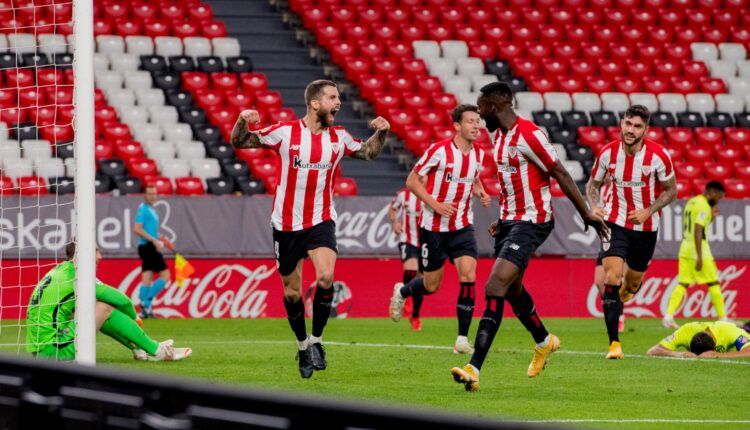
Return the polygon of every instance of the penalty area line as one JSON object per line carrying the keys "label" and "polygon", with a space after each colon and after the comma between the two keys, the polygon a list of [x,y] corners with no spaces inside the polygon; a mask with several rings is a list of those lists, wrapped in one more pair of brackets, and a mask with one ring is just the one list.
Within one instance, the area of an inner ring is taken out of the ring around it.
{"label": "penalty area line", "polygon": [[[323,345],[328,345],[348,347],[383,348],[397,348],[452,351],[452,348],[448,346],[409,344],[369,343],[351,342],[325,341]],[[629,359],[664,360],[669,360],[681,362],[690,362],[713,363],[748,366],[750,362],[744,361],[725,359],[705,359],[651,356],[626,354],[625,357]],[[236,340],[234,341],[204,341],[194,342],[194,344],[271,344],[275,345],[294,344],[294,341],[269,340]],[[577,351],[560,349],[554,354],[570,355],[593,356],[599,356],[603,357],[605,353],[594,351]],[[519,353],[528,353],[529,349],[496,348],[491,350],[496,352]]]}
{"label": "penalty area line", "polygon": [[637,419],[597,419],[593,418],[589,419],[584,418],[582,419],[554,419],[532,420],[522,420],[519,422],[543,424],[562,423],[680,423],[703,424],[750,424],[750,420],[732,420],[710,419],[651,419],[647,418]]}

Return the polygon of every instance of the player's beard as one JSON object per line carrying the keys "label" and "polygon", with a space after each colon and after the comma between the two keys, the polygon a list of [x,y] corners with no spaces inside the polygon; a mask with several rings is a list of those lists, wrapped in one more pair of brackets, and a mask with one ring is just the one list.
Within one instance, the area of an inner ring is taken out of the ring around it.
{"label": "player's beard", "polygon": [[332,113],[331,112],[327,110],[323,110],[321,109],[318,113],[317,115],[320,123],[323,128],[327,128],[333,126],[333,118],[329,121],[328,115]]}
{"label": "player's beard", "polygon": [[487,115],[489,116],[484,116],[482,117],[489,132],[493,132],[500,128],[500,123],[496,116],[494,115]]}
{"label": "player's beard", "polygon": [[643,141],[643,135],[639,138],[634,138],[633,142],[629,144],[625,142],[625,134],[623,133],[621,133],[622,142],[628,147],[637,145]]}

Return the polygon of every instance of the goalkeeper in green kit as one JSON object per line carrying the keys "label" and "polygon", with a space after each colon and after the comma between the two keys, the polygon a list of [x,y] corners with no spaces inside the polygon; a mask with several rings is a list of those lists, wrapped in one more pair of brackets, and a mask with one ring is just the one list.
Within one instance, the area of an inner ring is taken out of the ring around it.
{"label": "goalkeeper in green kit", "polygon": [[[75,360],[75,297],[74,288],[76,269],[73,260],[75,252],[75,243],[71,242],[66,247],[66,261],[56,266],[43,277],[32,293],[27,313],[27,351],[36,356],[61,361]],[[172,339],[160,343],[150,338],[141,328],[133,305],[130,299],[120,291],[96,280],[96,322],[98,330],[114,339],[132,351],[136,360],[151,361],[172,361],[181,360],[190,356],[191,348],[174,348]],[[101,260],[101,253],[96,249],[96,264]]]}

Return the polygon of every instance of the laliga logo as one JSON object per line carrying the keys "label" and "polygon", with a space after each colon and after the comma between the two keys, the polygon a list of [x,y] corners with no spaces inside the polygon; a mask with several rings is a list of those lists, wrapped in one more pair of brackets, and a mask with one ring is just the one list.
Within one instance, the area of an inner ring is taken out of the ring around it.
{"label": "laliga logo", "polygon": [[164,208],[164,215],[159,218],[161,218],[161,222],[159,227],[160,231],[165,232],[165,236],[170,242],[175,243],[177,239],[176,232],[170,227],[167,224],[170,218],[171,212],[171,207],[167,201],[163,200],[159,200],[153,205],[157,209],[163,206]]}
{"label": "laliga logo", "polygon": [[[219,264],[202,277],[190,278],[187,286],[183,288],[170,286],[158,297],[154,301],[155,314],[163,318],[255,318],[262,317],[267,306],[268,291],[261,289],[261,282],[273,275],[275,268],[271,266],[261,265],[252,270],[240,264]],[[134,303],[139,303],[138,294],[138,286],[140,282],[140,267],[136,267],[119,284],[118,289],[130,297]]]}
{"label": "laliga logo", "polygon": [[[666,310],[672,292],[678,283],[677,276],[673,277],[652,277],[644,280],[640,291],[624,306],[624,313],[637,317],[661,317]],[[678,311],[685,317],[716,318],[716,314],[709,296],[704,288],[690,288],[685,295],[681,307]],[[719,273],[719,277],[727,314],[731,314],[737,308],[737,290],[728,288],[732,281],[742,276],[748,266],[738,268],[734,265],[730,265]],[[587,296],[587,308],[590,315],[598,317],[603,316],[600,297],[596,285],[592,285]],[[658,304],[658,310],[653,308]]]}
{"label": "laliga logo", "polygon": [[575,232],[568,235],[568,239],[571,240],[576,241],[585,245],[589,245],[593,244],[598,237],[595,229],[591,228],[584,232],[587,229],[580,215],[576,213],[573,219],[576,225],[582,232]]}
{"label": "laliga logo", "polygon": [[392,248],[396,246],[398,242],[398,238],[393,233],[391,224],[387,220],[387,216],[389,205],[385,205],[378,213],[370,212],[358,212],[354,213],[346,211],[338,214],[336,225],[337,244],[346,248],[369,248],[374,249],[383,247]]}

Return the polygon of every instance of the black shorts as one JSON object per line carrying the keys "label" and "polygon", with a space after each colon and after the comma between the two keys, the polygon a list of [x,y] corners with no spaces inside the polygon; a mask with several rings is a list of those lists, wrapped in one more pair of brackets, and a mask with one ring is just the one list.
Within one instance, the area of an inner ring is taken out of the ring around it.
{"label": "black shorts", "polygon": [[411,244],[401,242],[398,244],[400,257],[402,262],[404,262],[410,259],[419,259],[419,248]]}
{"label": "black shorts", "polygon": [[310,228],[297,231],[287,232],[280,231],[273,229],[274,252],[275,252],[279,273],[283,276],[287,276],[295,270],[298,262],[308,256],[307,251],[322,247],[331,249],[337,253],[337,245],[335,231],[335,222],[328,220],[314,226]]}
{"label": "black shorts", "polygon": [[141,260],[141,271],[147,271],[160,272],[168,268],[163,256],[162,253],[158,252],[154,244],[149,242],[138,246],[138,254]]}
{"label": "black shorts", "polygon": [[625,228],[610,222],[606,222],[610,229],[610,242],[602,242],[599,255],[599,259],[614,256],[622,258],[627,264],[630,269],[640,272],[645,272],[648,267],[653,256],[657,240],[658,232],[637,231]]}
{"label": "black shorts", "polygon": [[419,269],[423,272],[432,272],[440,269],[444,264],[446,259],[450,259],[451,263],[457,258],[464,256],[469,256],[476,259],[478,254],[473,224],[458,230],[447,232],[432,232],[420,227],[420,248]]}
{"label": "black shorts", "polygon": [[498,224],[498,229],[495,235],[495,258],[502,258],[511,262],[518,267],[521,271],[525,270],[529,263],[531,256],[536,250],[547,238],[551,233],[554,227],[554,221],[550,221],[542,224],[538,224],[527,221],[520,221],[500,220]]}

